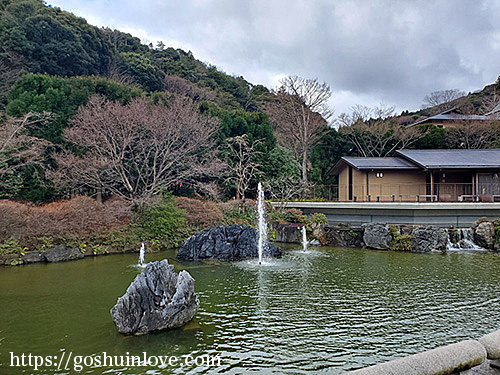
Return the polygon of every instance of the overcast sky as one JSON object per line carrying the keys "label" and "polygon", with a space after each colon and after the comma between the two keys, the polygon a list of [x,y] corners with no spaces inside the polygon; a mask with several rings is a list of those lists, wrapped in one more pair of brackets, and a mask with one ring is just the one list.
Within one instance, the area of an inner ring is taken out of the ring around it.
{"label": "overcast sky", "polygon": [[336,115],[348,111],[352,105],[361,104],[372,106],[380,104],[395,105],[398,110],[419,108],[425,95],[436,90],[457,88],[467,92],[476,90],[495,81],[500,74],[500,1],[474,0],[401,1],[389,0],[180,0],[48,0],[48,3],[83,17],[91,24],[113,28],[128,32],[142,39],[146,43],[162,40],[166,45],[193,51],[194,57],[209,63],[230,74],[243,76],[252,83],[275,87],[282,76],[298,75],[308,78],[316,78],[329,84],[333,93],[331,103]]}

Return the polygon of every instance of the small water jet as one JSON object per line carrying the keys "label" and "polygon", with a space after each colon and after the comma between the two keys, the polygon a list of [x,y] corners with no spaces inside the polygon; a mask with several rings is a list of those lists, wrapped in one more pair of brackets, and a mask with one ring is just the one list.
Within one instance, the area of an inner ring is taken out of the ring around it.
{"label": "small water jet", "polygon": [[306,252],[307,250],[307,243],[308,245],[306,229],[305,225],[303,226],[302,227],[302,243],[303,251]]}
{"label": "small water jet", "polygon": [[145,262],[145,244],[146,243],[142,242],[139,254],[138,265],[140,266],[144,266]]}
{"label": "small water jet", "polygon": [[259,181],[258,186],[258,195],[257,199],[258,217],[258,256],[259,264],[262,264],[262,259],[264,247],[266,243],[267,231],[267,225],[265,217],[264,200],[264,192],[261,184]]}
{"label": "small water jet", "polygon": [[453,242],[450,237],[452,232],[448,231],[449,235],[447,247],[447,250],[456,250],[460,249],[475,250],[481,250],[483,249],[474,242],[474,232],[472,228],[457,228],[456,231],[456,239],[455,237],[456,242]]}

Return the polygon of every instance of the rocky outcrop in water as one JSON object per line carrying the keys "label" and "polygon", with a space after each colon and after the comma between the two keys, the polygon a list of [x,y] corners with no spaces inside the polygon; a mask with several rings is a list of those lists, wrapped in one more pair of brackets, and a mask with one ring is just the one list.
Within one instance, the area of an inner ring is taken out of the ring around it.
{"label": "rocky outcrop in water", "polygon": [[[257,230],[249,226],[241,225],[231,225],[229,226],[218,226],[205,229],[188,238],[177,254],[177,258],[183,260],[238,260],[258,257],[258,235]],[[263,253],[265,257],[281,257],[281,251],[272,242],[267,242]]]}
{"label": "rocky outcrop in water", "polygon": [[36,263],[44,261],[43,253],[39,252],[26,252],[21,258],[23,262],[23,263],[28,264]]}
{"label": "rocky outcrop in water", "polygon": [[434,226],[428,226],[424,227],[416,228],[412,233],[412,237],[411,241],[412,245],[412,252],[429,252],[433,250],[438,250],[445,251],[447,246],[448,240],[448,234],[445,229]]}
{"label": "rocky outcrop in water", "polygon": [[303,225],[299,224],[282,223],[272,222],[271,225],[276,234],[274,239],[278,242],[291,243],[301,243],[302,239],[301,229]]}
{"label": "rocky outcrop in water", "polygon": [[480,222],[475,229],[474,234],[474,242],[478,245],[484,248],[488,249],[492,249],[494,245],[495,233],[494,223],[487,221],[483,222]]}
{"label": "rocky outcrop in water", "polygon": [[84,254],[77,248],[75,248],[63,245],[58,245],[48,249],[44,252],[42,254],[43,259],[49,263],[62,262],[79,259],[83,258]]}
{"label": "rocky outcrop in water", "polygon": [[363,239],[364,230],[360,227],[351,227],[347,225],[342,226],[329,226],[325,228],[325,236],[327,241],[326,245],[337,247],[346,247],[361,248],[366,246]]}
{"label": "rocky outcrop in water", "polygon": [[367,247],[378,249],[389,249],[389,242],[391,241],[392,237],[389,231],[389,227],[385,224],[379,223],[370,223],[362,225],[364,229],[363,240]]}
{"label": "rocky outcrop in water", "polygon": [[168,264],[167,259],[147,264],[145,270],[134,279],[123,296],[119,298],[116,304],[110,311],[119,333],[140,335],[155,331],[180,327],[192,320],[199,307],[199,300],[194,290],[195,281],[188,272],[183,270],[178,275],[174,270],[174,266]]}

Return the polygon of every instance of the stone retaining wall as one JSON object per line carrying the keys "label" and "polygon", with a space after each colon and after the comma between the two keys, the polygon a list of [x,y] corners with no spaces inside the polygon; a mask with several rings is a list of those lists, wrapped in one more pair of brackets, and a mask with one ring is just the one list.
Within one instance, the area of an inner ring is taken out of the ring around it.
{"label": "stone retaining wall", "polygon": [[[416,252],[429,252],[435,250],[446,251],[450,244],[460,248],[465,248],[460,245],[460,236],[457,236],[457,228],[451,227],[447,229],[430,225],[389,225],[385,223],[368,223],[361,226],[313,224],[308,229],[308,240],[316,240],[322,245],[341,247],[370,248],[384,250],[394,250]],[[475,244],[480,247],[492,250],[500,251],[500,221],[490,221],[486,219],[481,219],[468,230]],[[301,230],[304,224],[270,223],[275,235],[275,241],[289,243],[300,243],[302,239]]]}
{"label": "stone retaining wall", "polygon": [[489,375],[500,374],[500,330],[482,337],[477,340],[468,340],[438,348],[373,366],[349,372],[348,374],[357,375],[438,375],[457,374],[470,375],[474,374],[481,375]]}

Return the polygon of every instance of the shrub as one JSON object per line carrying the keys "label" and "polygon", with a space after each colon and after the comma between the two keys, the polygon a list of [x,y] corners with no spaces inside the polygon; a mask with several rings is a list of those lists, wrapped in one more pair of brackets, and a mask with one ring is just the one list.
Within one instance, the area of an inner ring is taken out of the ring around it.
{"label": "shrub", "polygon": [[307,224],[328,224],[327,216],[325,214],[321,213],[313,213],[313,214],[308,216],[307,219]]}
{"label": "shrub", "polygon": [[164,193],[159,202],[155,205],[141,209],[138,213],[136,221],[138,232],[141,239],[158,243],[163,246],[172,247],[176,247],[186,236],[188,232],[186,226],[185,212],[177,207],[171,194]]}
{"label": "shrub", "polygon": [[301,210],[297,209],[288,209],[285,214],[286,220],[287,222],[294,223],[306,223],[306,217],[302,212]]}
{"label": "shrub", "polygon": [[238,224],[249,225],[255,227],[256,225],[258,215],[257,211],[256,202],[248,200],[237,201],[235,200],[224,203],[221,205],[224,215],[223,224],[226,225]]}
{"label": "shrub", "polygon": [[47,245],[46,241],[51,238],[57,243],[56,239],[69,237],[80,238],[88,238],[92,234],[98,236],[111,230],[128,226],[132,218],[129,204],[120,198],[110,198],[102,205],[92,198],[85,196],[78,196],[71,199],[59,201],[39,206],[3,200],[0,201],[0,241],[4,241],[11,237],[19,239],[20,245],[38,248],[40,246]]}
{"label": "shrub", "polygon": [[495,220],[494,223],[494,249],[496,250],[500,249],[500,220]]}
{"label": "shrub", "polygon": [[185,212],[186,225],[200,229],[220,224],[224,219],[223,209],[216,203],[211,201],[205,201],[183,197],[177,197],[175,200],[175,205]]}
{"label": "shrub", "polygon": [[22,247],[17,240],[13,239],[14,238],[10,238],[1,243],[0,244],[0,255],[15,255],[22,256],[27,249]]}
{"label": "shrub", "polygon": [[287,216],[286,211],[285,211],[281,209],[277,209],[271,206],[271,209],[267,212],[267,216],[270,221],[276,221],[282,223],[286,222],[287,220]]}
{"label": "shrub", "polygon": [[393,225],[389,226],[389,229],[392,238],[389,242],[389,247],[391,250],[402,251],[411,251],[411,241],[413,237],[411,234],[401,234],[399,228]]}
{"label": "shrub", "polygon": [[453,243],[457,243],[458,241],[458,232],[457,228],[453,227],[451,227],[448,232],[449,232],[450,241]]}

